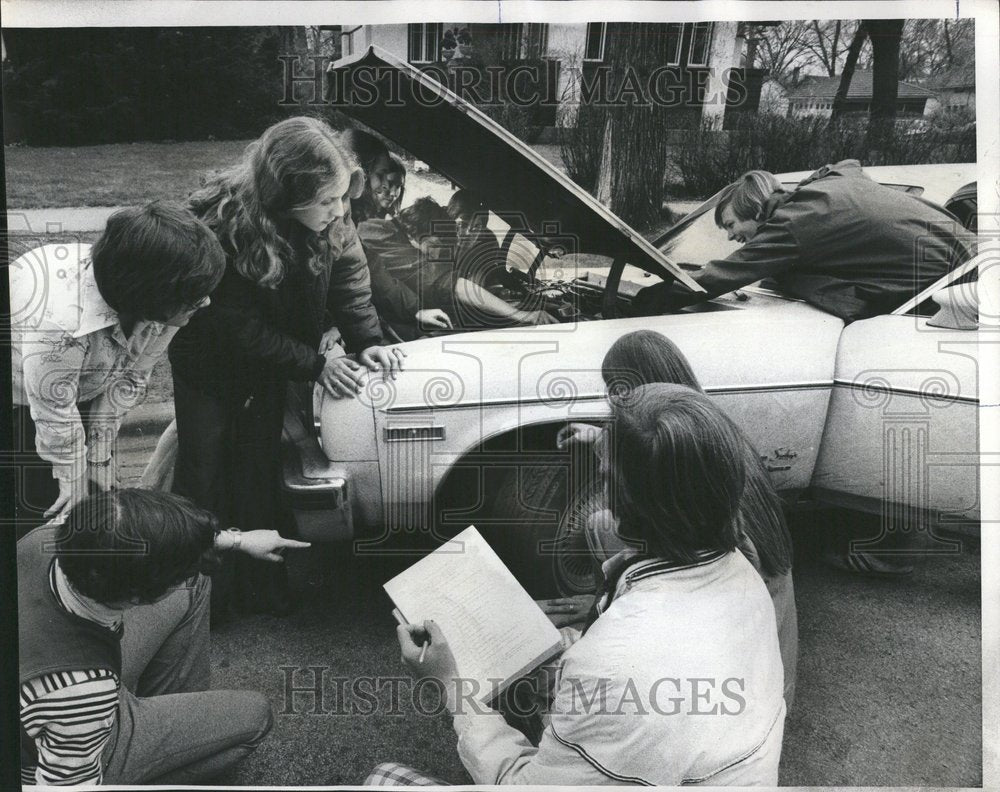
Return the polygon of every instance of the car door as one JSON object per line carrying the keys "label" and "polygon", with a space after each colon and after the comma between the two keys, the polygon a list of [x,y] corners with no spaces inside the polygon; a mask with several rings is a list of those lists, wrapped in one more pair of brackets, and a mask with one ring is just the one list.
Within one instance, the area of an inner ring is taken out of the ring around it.
{"label": "car door", "polygon": [[[978,332],[937,326],[941,321],[917,315],[911,310],[949,285],[974,277],[981,256],[976,256],[892,314],[853,323],[844,330],[838,347],[833,389],[820,455],[814,472],[812,490],[818,501],[856,508],[882,516],[883,531],[897,528],[919,531],[977,526],[980,515],[978,393],[979,389]],[[945,205],[968,230],[976,231],[975,183],[960,188]],[[947,541],[928,542],[926,550],[949,550]]]}
{"label": "car door", "polygon": [[978,376],[977,333],[929,327],[926,319],[910,316],[883,316],[853,323],[844,330],[838,349],[830,407],[811,487],[817,500],[893,517],[907,518],[918,531],[939,525],[979,521],[978,462]]}

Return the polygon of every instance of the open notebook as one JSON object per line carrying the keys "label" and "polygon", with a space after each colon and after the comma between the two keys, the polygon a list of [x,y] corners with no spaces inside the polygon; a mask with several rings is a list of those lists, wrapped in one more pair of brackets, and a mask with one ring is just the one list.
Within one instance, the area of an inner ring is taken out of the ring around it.
{"label": "open notebook", "polygon": [[560,634],[475,528],[472,526],[383,585],[405,621],[422,624],[426,619],[437,622],[452,648],[460,676],[465,680],[464,691],[478,690],[477,701],[488,702],[508,685],[555,655],[560,650]]}

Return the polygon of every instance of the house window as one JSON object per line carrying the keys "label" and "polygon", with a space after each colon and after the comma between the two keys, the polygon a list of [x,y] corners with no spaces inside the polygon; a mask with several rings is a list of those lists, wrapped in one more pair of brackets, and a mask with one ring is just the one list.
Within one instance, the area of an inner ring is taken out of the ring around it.
{"label": "house window", "polygon": [[606,23],[588,23],[586,30],[586,38],[584,58],[585,61],[600,61],[604,59],[606,32]]}
{"label": "house window", "polygon": [[442,23],[413,23],[408,25],[408,61],[415,63],[429,63],[439,59],[439,51],[442,35]]}
{"label": "house window", "polygon": [[521,59],[522,53],[523,25],[519,23],[505,23],[498,25],[497,44],[499,57],[502,62],[508,62]]}
{"label": "house window", "polygon": [[528,27],[526,38],[526,51],[523,55],[530,59],[540,59],[546,56],[548,51],[548,25],[544,23],[530,23]]}
{"label": "house window", "polygon": [[528,59],[539,59],[547,55],[548,43],[548,25],[539,23],[498,24],[497,45],[501,61],[514,61]]}
{"label": "house window", "polygon": [[666,50],[664,60],[665,64],[671,66],[680,66],[681,46],[683,31],[683,24],[679,23],[670,23],[667,25],[666,38]]}
{"label": "house window", "polygon": [[692,66],[707,66],[709,57],[711,38],[713,23],[709,22],[696,23],[692,26],[691,41],[688,60],[688,64]]}

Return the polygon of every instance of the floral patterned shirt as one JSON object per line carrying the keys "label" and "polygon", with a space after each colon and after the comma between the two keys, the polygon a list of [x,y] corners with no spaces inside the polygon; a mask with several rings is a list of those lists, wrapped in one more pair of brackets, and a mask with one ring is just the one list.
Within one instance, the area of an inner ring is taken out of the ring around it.
{"label": "floral patterned shirt", "polygon": [[[70,480],[84,475],[88,463],[105,463],[111,458],[122,418],[145,398],[147,383],[154,364],[164,352],[177,329],[155,321],[137,321],[130,336],[125,335],[118,315],[102,298],[94,278],[89,245],[73,242],[46,245],[32,250],[12,262],[9,269],[11,304],[13,403],[29,407],[36,429],[36,450],[41,457],[52,464],[55,479]],[[89,402],[90,408],[86,427],[77,405]]]}

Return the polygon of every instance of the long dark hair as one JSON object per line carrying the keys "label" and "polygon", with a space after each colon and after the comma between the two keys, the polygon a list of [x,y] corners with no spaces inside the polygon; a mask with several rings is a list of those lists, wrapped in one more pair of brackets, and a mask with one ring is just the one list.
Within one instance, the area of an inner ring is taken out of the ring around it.
{"label": "long dark hair", "polygon": [[[637,330],[619,338],[606,353],[602,366],[602,373],[609,395],[614,400],[643,385],[654,383],[674,383],[704,393],[690,364],[678,347],[664,335],[650,330]],[[749,441],[740,433],[743,460],[746,471],[746,481],[739,509],[739,526],[755,546],[763,572],[770,576],[785,574],[792,566],[792,545],[781,500],[776,493],[758,454]]]}
{"label": "long dark hair", "polygon": [[[352,215],[354,222],[358,224],[369,219],[381,219],[387,214],[395,216],[399,213],[405,191],[406,169],[402,161],[389,151],[388,147],[376,136],[356,128],[347,128],[341,135],[341,141],[357,160],[364,174],[364,188],[361,194],[352,201]],[[371,176],[379,161],[385,159],[388,164],[387,173],[401,176],[402,184],[399,195],[393,205],[383,211],[371,189]]]}
{"label": "long dark hair", "polygon": [[675,561],[694,562],[706,551],[732,551],[738,546],[739,516],[746,479],[745,455],[740,452],[745,441],[736,425],[700,391],[679,385],[656,383],[643,385],[611,400],[613,421],[609,434],[608,467],[609,504],[618,524],[618,534],[631,544],[643,544],[650,554]]}

